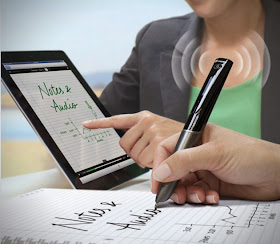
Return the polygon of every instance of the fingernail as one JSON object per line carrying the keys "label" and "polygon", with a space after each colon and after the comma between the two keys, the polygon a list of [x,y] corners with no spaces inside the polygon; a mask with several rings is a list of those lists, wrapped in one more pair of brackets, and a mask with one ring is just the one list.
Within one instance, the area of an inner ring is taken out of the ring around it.
{"label": "fingernail", "polygon": [[173,193],[170,198],[174,201],[174,202],[179,203],[178,199],[178,195],[175,193]]}
{"label": "fingernail", "polygon": [[206,198],[206,202],[211,203],[217,203],[215,200],[214,195],[207,195]]}
{"label": "fingernail", "polygon": [[160,181],[164,180],[165,179],[171,175],[171,171],[168,165],[169,164],[165,164],[161,165],[154,171],[153,176],[155,180]]}
{"label": "fingernail", "polygon": [[89,120],[87,121],[82,122],[82,125],[87,125],[92,121]]}
{"label": "fingernail", "polygon": [[145,166],[143,166],[139,164],[137,165],[139,166],[143,169],[145,169]]}
{"label": "fingernail", "polygon": [[201,203],[201,200],[199,198],[197,193],[193,194],[192,193],[189,197],[191,201],[192,202],[197,203]]}

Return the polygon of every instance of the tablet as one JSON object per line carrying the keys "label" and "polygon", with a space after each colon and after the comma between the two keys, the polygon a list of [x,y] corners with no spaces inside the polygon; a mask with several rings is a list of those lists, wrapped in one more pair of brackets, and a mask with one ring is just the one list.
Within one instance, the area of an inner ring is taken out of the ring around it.
{"label": "tablet", "polygon": [[89,130],[83,127],[81,122],[88,120],[92,120],[111,116],[105,108],[70,60],[63,51],[25,51],[21,52],[1,52],[1,61],[2,81],[5,86],[28,121],[38,135],[42,140],[74,188],[81,189],[108,189],[120,184],[137,176],[147,171],[141,168],[130,159],[119,145],[119,142],[122,132],[112,128],[106,129]]}

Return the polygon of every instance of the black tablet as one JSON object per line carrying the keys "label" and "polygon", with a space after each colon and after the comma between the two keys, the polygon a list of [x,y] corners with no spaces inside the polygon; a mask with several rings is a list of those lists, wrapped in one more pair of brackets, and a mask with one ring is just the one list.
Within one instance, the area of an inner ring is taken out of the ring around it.
{"label": "black tablet", "polygon": [[2,81],[5,86],[28,121],[35,131],[45,144],[68,179],[74,188],[81,189],[108,189],[133,178],[147,171],[141,168],[130,159],[119,145],[119,141],[122,133],[112,128],[107,129],[89,130],[83,127],[81,122],[110,116],[109,112],[103,106],[92,90],[67,56],[63,51],[24,51],[20,52],[1,52],[1,63]]}

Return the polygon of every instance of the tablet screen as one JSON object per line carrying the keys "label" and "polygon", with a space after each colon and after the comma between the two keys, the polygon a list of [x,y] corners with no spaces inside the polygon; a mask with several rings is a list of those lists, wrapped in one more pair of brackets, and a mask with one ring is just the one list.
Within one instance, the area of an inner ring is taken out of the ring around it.
{"label": "tablet screen", "polygon": [[13,80],[18,87],[57,145],[83,184],[108,174],[125,167],[133,163],[119,145],[120,137],[113,128],[105,129],[90,130],[83,127],[81,122],[105,117],[91,97],[87,92],[64,60],[55,60],[53,61],[47,61],[3,63],[4,68],[8,71]]}

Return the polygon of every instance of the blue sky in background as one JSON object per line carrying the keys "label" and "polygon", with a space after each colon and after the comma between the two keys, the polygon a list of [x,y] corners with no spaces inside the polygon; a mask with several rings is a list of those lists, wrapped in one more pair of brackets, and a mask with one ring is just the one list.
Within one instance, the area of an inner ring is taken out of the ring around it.
{"label": "blue sky in background", "polygon": [[184,0],[93,0],[49,0],[45,1],[35,0],[1,0],[1,50],[40,50],[53,49],[64,50],[83,75],[95,72],[114,71],[118,71],[128,57],[134,44],[136,35],[141,28],[148,23],[154,20],[187,14],[192,11]]}

